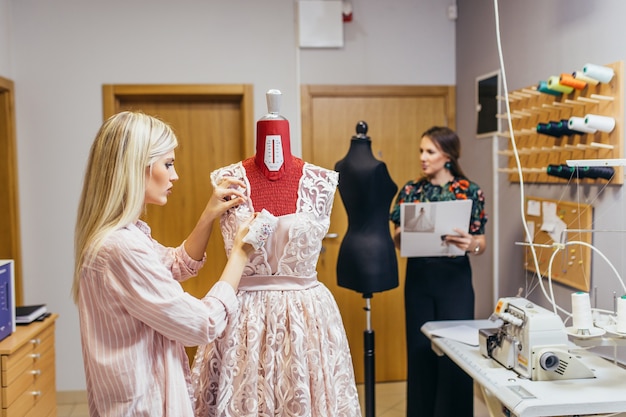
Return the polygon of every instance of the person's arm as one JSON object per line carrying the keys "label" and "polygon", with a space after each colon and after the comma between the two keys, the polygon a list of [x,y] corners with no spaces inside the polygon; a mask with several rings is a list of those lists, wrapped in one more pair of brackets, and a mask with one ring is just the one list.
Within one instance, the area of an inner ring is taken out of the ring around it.
{"label": "person's arm", "polygon": [[[101,268],[107,279],[93,280],[116,300],[134,320],[140,321],[170,339],[176,340],[188,346],[192,346],[210,342],[222,333],[238,306],[236,291],[242,271],[247,261],[247,251],[252,251],[252,245],[242,243],[243,237],[248,231],[249,220],[241,224],[238,230],[232,252],[218,282],[200,299],[186,292],[178,282],[181,274],[186,276],[194,271],[185,269],[186,262],[182,260],[171,260],[171,248],[155,245],[155,240],[148,240],[138,231],[129,230],[119,234],[115,242],[108,245],[101,256],[105,259]],[[188,255],[181,253],[182,257],[193,263]]]}
{"label": "person's arm", "polygon": [[400,250],[401,246],[401,229],[400,225],[394,225],[394,229],[393,238],[394,244],[397,249]]}
{"label": "person's arm", "polygon": [[[390,222],[394,224],[393,234],[392,238],[396,249],[401,250],[401,231],[402,229],[400,223],[400,204],[403,199],[403,195],[401,191],[397,197],[389,217]],[[402,190],[406,189],[405,185]]]}
{"label": "person's arm", "polygon": [[470,187],[467,191],[467,197],[473,200],[472,211],[470,221],[469,231],[458,229],[454,229],[457,235],[448,235],[445,240],[446,243],[455,245],[460,249],[471,255],[479,255],[485,252],[487,244],[486,237],[484,233],[484,227],[487,220],[484,210],[485,200],[481,189],[474,183],[470,183]]}
{"label": "person's arm", "polygon": [[250,222],[256,217],[256,213],[254,216],[244,221],[239,227],[233,243],[233,245],[225,267],[221,275],[219,280],[227,283],[232,286],[235,291],[237,290],[243,271],[248,259],[249,254],[254,250],[251,244],[242,242],[249,230]]}
{"label": "person's arm", "polygon": [[186,252],[192,259],[199,260],[203,259],[213,227],[214,221],[229,209],[245,202],[246,196],[238,188],[245,188],[245,182],[234,178],[225,177],[214,190],[201,216],[196,225],[185,241],[184,247]]}
{"label": "person's arm", "polygon": [[454,230],[458,235],[446,235],[445,242],[449,244],[453,244],[462,250],[472,255],[481,255],[486,249],[487,244],[485,235],[473,235],[460,229],[455,228]]}
{"label": "person's arm", "polygon": [[474,238],[475,242],[478,247],[478,249],[477,250],[475,245],[474,248],[469,252],[473,255],[480,255],[486,251],[487,245],[486,236],[484,235],[472,235]]}

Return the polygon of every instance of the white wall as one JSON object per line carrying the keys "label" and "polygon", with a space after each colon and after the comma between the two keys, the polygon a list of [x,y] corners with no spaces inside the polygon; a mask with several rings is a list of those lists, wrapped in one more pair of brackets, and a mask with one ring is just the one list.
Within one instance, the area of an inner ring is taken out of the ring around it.
{"label": "white wall", "polygon": [[12,75],[10,61],[11,63],[10,54],[10,38],[11,40],[10,31],[11,27],[10,4],[10,0],[0,0],[0,76],[10,79]]}
{"label": "white wall", "polygon": [[73,263],[73,229],[84,167],[91,142],[102,120],[101,85],[112,83],[249,83],[254,85],[255,120],[265,113],[265,90],[277,88],[283,91],[283,114],[290,120],[294,153],[300,154],[299,84],[399,84],[426,85],[455,83],[455,23],[447,19],[448,0],[353,0],[354,21],[345,25],[345,48],[330,50],[301,50],[297,49],[296,4],[293,0],[178,0],[118,0],[96,1],[60,0],[0,0],[0,74],[15,81],[25,303],[45,303],[60,316],[57,326],[57,387],[59,391],[85,389],[76,309],[70,297]]}
{"label": "white wall", "polygon": [[299,70],[303,84],[406,84],[415,85],[455,84],[454,50],[455,36],[455,22],[447,19],[447,6],[453,0],[392,0],[388,1],[372,0],[352,0],[354,21],[344,25],[345,48],[332,50],[326,49],[317,50],[303,49],[301,53]]}
{"label": "white wall", "polygon": [[[509,91],[533,85],[551,75],[580,69],[587,63],[606,64],[626,59],[625,29],[622,21],[626,10],[626,3],[620,0],[608,0],[591,2],[584,0],[526,0],[522,1],[499,1],[498,5],[504,64]],[[457,22],[457,126],[463,137],[471,137],[475,129],[474,96],[474,82],[476,77],[499,68],[493,0],[460,0],[459,5],[459,18]],[[488,161],[491,153],[491,141],[475,140],[475,146],[467,147],[463,159],[464,167],[471,161],[482,161],[482,166],[470,163],[469,176],[478,178],[479,183],[486,184],[487,199],[497,191],[500,196],[499,201],[490,201],[490,212],[494,212],[494,205],[498,203],[501,216],[497,219],[500,229],[499,235],[500,265],[497,274],[500,286],[499,296],[514,296],[519,287],[526,287],[521,247],[513,243],[523,241],[519,184],[510,184],[505,174],[500,174],[496,183],[488,181],[493,167]],[[624,230],[626,202],[623,196],[623,186],[611,186],[605,189],[603,182],[600,186],[552,185],[525,185],[525,195],[567,201],[592,203],[594,207],[594,228],[598,230]],[[592,265],[592,302],[597,298],[597,308],[613,309],[613,291],[620,295],[624,292],[616,276],[601,258],[594,254]],[[624,253],[626,248],[625,233],[594,233],[593,244],[610,259],[622,276],[625,272]],[[571,312],[570,294],[575,290],[556,284],[555,289],[558,304]],[[545,297],[536,289],[528,297],[547,306]],[[508,144],[505,139],[501,139],[504,149]]]}

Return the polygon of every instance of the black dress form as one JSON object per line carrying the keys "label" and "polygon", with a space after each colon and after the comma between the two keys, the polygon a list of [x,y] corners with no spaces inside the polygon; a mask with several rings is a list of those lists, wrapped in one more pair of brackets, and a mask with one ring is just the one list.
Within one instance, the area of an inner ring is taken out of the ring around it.
{"label": "black dress form", "polygon": [[367,135],[367,124],[360,121],[357,125],[357,135],[352,137],[350,148],[346,156],[335,164],[335,170],[339,172],[338,188],[348,216],[348,229],[340,247],[337,264],[337,278],[339,286],[354,290],[370,297],[372,293],[392,289],[398,286],[398,268],[395,248],[389,226],[389,212],[392,200],[398,189],[388,172],[385,163],[375,158],[372,153],[370,139]]}

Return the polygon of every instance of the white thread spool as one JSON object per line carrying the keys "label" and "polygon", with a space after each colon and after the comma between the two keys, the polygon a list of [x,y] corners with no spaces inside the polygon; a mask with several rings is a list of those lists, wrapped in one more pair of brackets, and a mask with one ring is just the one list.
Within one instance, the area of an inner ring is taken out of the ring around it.
{"label": "white thread spool", "polygon": [[626,295],[617,298],[617,316],[616,331],[619,333],[626,333]]}
{"label": "white thread spool", "polygon": [[573,323],[573,328],[580,334],[590,334],[590,329],[593,328],[593,322],[592,318],[589,294],[584,292],[577,292],[571,294]]}
{"label": "white thread spool", "polygon": [[595,86],[600,83],[599,82],[598,80],[589,77],[584,74],[583,71],[576,71],[571,75],[573,75],[575,79],[586,82],[589,85]]}
{"label": "white thread spool", "polygon": [[609,83],[614,75],[614,71],[612,68],[593,64],[587,63],[583,68],[583,74],[587,76],[597,80],[603,83]]}
{"label": "white thread spool", "polygon": [[581,117],[571,117],[568,121],[568,128],[579,132],[588,133],[594,133],[598,130],[588,127],[585,123],[585,119]]}
{"label": "white thread spool", "polygon": [[599,130],[603,132],[610,132],[614,129],[615,125],[615,119],[611,117],[592,114],[588,114],[584,116],[585,126],[590,129],[595,129]]}

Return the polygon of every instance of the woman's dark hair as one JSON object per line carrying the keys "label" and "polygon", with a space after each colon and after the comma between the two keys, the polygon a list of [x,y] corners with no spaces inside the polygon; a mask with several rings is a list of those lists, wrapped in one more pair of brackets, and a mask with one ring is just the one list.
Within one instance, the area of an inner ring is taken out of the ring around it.
{"label": "woman's dark hair", "polygon": [[426,136],[432,140],[439,148],[442,152],[450,158],[449,164],[450,166],[449,170],[453,176],[458,177],[466,178],[459,164],[458,160],[460,157],[461,147],[460,140],[456,132],[447,127],[434,126],[426,130],[422,135],[422,137]]}

